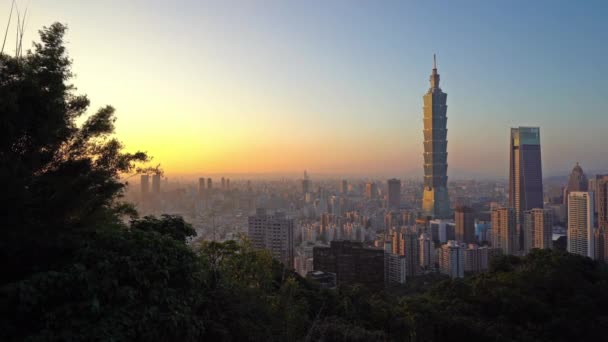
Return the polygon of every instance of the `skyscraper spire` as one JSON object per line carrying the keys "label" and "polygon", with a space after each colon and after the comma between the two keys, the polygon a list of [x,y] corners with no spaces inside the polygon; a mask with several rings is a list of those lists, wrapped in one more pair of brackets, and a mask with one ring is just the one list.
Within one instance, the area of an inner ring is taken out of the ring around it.
{"label": "skyscraper spire", "polygon": [[433,66],[432,73],[430,77],[431,91],[433,90],[431,89],[439,89],[439,85],[440,77],[438,73],[437,74],[436,60],[436,56],[434,53],[433,58]]}

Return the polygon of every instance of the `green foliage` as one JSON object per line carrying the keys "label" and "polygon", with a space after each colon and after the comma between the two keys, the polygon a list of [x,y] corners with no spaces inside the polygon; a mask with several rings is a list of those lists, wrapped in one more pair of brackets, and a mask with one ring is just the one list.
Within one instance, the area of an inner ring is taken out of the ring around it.
{"label": "green foliage", "polygon": [[162,235],[165,235],[182,242],[186,242],[188,238],[196,236],[196,232],[192,226],[184,221],[184,219],[180,216],[163,214],[160,219],[151,216],[147,216],[142,219],[138,219],[132,220],[130,225],[131,229],[152,232],[156,232]]}

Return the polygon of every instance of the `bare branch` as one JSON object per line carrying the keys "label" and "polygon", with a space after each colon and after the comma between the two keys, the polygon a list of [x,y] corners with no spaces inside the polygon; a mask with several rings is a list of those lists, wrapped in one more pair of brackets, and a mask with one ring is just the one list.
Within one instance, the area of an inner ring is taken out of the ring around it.
{"label": "bare branch", "polygon": [[11,6],[11,8],[8,21],[7,24],[7,28],[6,26],[4,38],[1,50],[0,49],[0,54],[2,54],[4,50],[5,45],[9,29],[11,20],[12,19],[12,15],[16,0],[13,0]]}

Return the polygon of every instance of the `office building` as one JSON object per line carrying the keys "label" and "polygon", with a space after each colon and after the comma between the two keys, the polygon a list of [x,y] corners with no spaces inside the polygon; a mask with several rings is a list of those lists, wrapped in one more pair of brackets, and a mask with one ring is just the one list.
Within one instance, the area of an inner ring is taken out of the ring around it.
{"label": "office building", "polygon": [[407,257],[391,253],[385,253],[385,285],[406,284],[406,277],[407,272],[406,265],[406,258]]}
{"label": "office building", "polygon": [[277,212],[270,214],[264,209],[257,209],[256,215],[248,217],[248,236],[252,246],[255,248],[269,250],[274,258],[282,262],[285,267],[292,269],[294,266],[294,219],[287,217],[283,212]]}
{"label": "office building", "polygon": [[606,262],[608,258],[608,246],[607,242],[608,234],[603,228],[594,228],[594,260],[597,260]]}
{"label": "office building", "polygon": [[141,195],[145,198],[149,193],[150,186],[149,177],[148,175],[141,175],[140,179]]}
{"label": "office building", "polygon": [[377,198],[378,192],[377,185],[373,182],[367,182],[365,186],[365,193],[366,197],[368,200],[372,200]]}
{"label": "office building", "polygon": [[485,246],[480,247],[476,244],[468,244],[464,252],[465,267],[464,268],[465,272],[470,272],[474,273],[487,271],[492,257],[496,256],[501,254],[501,250],[497,248],[493,248]]}
{"label": "office building", "polygon": [[438,219],[436,220],[430,220],[429,225],[431,236],[434,242],[439,243],[444,243],[450,240],[456,240],[455,227],[455,223],[450,220],[442,219]]}
{"label": "office building", "polygon": [[564,188],[563,203],[567,208],[567,203],[569,193],[575,191],[580,192],[584,192],[588,191],[588,187],[589,183],[587,178],[578,162],[577,162],[572,171],[568,179],[568,185]]}
{"label": "office building", "polygon": [[449,276],[452,278],[464,278],[464,262],[465,264],[464,255],[464,247],[459,244],[454,240],[450,240],[439,249],[439,268],[441,273]]}
{"label": "office building", "polygon": [[595,206],[598,218],[598,226],[608,233],[608,175],[596,175],[596,190],[597,192],[595,198],[597,202]]}
{"label": "office building", "polygon": [[568,229],[567,233],[568,239],[567,251],[571,253],[594,258],[595,254],[594,249],[595,245],[594,238],[594,215],[593,211],[594,203],[594,194],[591,192],[570,192],[568,196]]}
{"label": "office building", "polygon": [[419,239],[419,251],[420,255],[419,259],[421,268],[426,269],[433,268],[435,264],[434,256],[435,256],[434,244],[429,233],[421,233]]}
{"label": "office building", "polygon": [[372,288],[382,288],[384,283],[384,250],[380,249],[364,247],[361,242],[345,241],[332,241],[329,247],[320,247],[318,246],[313,248],[313,263],[315,271],[331,272],[336,274],[338,285],[345,284],[362,284]]}
{"label": "office building", "polygon": [[424,103],[423,109],[424,113],[424,185],[422,205],[424,216],[433,218],[446,219],[450,217],[450,212],[447,185],[447,103],[447,94],[443,92],[439,86],[440,76],[437,71],[436,62],[434,56],[434,63],[430,80],[430,88],[423,97]]}
{"label": "office building", "polygon": [[307,194],[312,192],[312,182],[309,178],[307,171],[304,171],[304,177],[302,181],[302,193],[306,195]]}
{"label": "office building", "polygon": [[205,191],[205,178],[203,177],[204,178],[199,178],[198,183],[198,190],[199,196],[203,196]]}
{"label": "office building", "polygon": [[523,249],[523,212],[536,208],[543,208],[543,191],[541,157],[540,130],[538,127],[520,127],[518,128],[511,128],[510,143],[509,197],[509,206],[515,210],[517,238],[517,243],[516,250]]}
{"label": "office building", "polygon": [[552,243],[553,212],[549,209],[541,209],[537,208],[524,212],[524,229],[525,233],[524,240],[524,252],[527,253],[533,248],[544,249],[552,249]]}
{"label": "office building", "polygon": [[213,179],[209,178],[207,180],[207,189],[210,190],[212,189],[212,180]]}
{"label": "office building", "polygon": [[342,180],[340,183],[340,193],[344,195],[348,193],[348,184],[347,180]]}
{"label": "office building", "polygon": [[467,243],[467,244],[476,242],[475,233],[475,222],[474,211],[472,208],[464,206],[458,206],[455,211],[455,239],[460,242]]}
{"label": "office building", "polygon": [[396,284],[405,284],[406,280],[406,261],[405,256],[394,254],[392,248],[392,241],[385,241],[384,247],[385,255],[384,253],[385,259],[384,271],[385,281],[385,285],[388,286]]}
{"label": "office building", "polygon": [[391,209],[397,209],[400,207],[401,195],[401,181],[397,179],[391,179],[387,181],[388,190],[388,194],[387,207]]}
{"label": "office building", "polygon": [[518,241],[517,236],[515,210],[512,208],[506,208],[494,208],[491,213],[492,225],[492,246],[496,248],[500,248],[504,254],[509,254],[514,255],[518,254]]}
{"label": "office building", "polygon": [[152,191],[153,195],[158,196],[160,193],[160,183],[161,175],[157,173],[152,176]]}

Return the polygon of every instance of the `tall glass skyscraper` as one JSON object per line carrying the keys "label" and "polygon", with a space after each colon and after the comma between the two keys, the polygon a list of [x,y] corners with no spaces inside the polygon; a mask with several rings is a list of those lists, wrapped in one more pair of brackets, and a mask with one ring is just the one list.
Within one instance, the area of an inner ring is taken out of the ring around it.
{"label": "tall glass skyscraper", "polygon": [[509,199],[509,207],[515,208],[517,227],[517,231],[520,250],[524,245],[524,235],[522,231],[523,223],[523,216],[525,211],[537,208],[543,208],[543,192],[540,139],[540,129],[537,127],[519,127],[517,128],[511,128],[510,145]]}
{"label": "tall glass skyscraper", "polygon": [[447,115],[447,94],[442,91],[439,86],[440,77],[437,72],[435,56],[434,57],[434,64],[430,78],[430,88],[424,96],[424,169],[424,182],[423,201],[422,205],[425,216],[442,219],[450,217],[450,212],[447,188]]}

